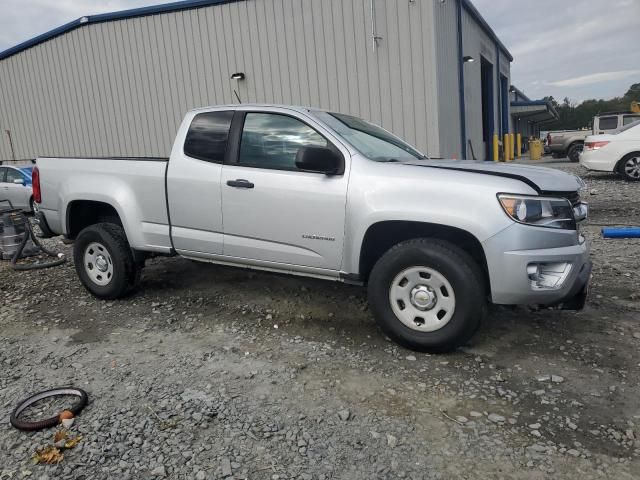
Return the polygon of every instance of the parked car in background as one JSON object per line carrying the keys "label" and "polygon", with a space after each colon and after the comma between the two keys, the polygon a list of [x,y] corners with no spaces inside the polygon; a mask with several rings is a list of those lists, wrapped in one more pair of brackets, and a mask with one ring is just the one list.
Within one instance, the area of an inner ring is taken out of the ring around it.
{"label": "parked car in background", "polygon": [[547,138],[549,146],[549,151],[556,157],[566,157],[573,162],[578,162],[587,136],[592,135],[616,133],[628,125],[640,119],[640,114],[631,112],[611,112],[597,115],[593,118],[591,130],[568,130],[552,131],[547,134]]}
{"label": "parked car in background", "polygon": [[589,170],[613,172],[618,173],[628,180],[633,181],[640,181],[640,120],[626,126],[616,133],[611,134],[593,135],[586,138],[583,150],[580,157],[580,164]]}
{"label": "parked car in background", "polygon": [[585,138],[592,133],[591,131],[584,129],[586,130],[562,130],[549,132],[547,135],[548,151],[556,158],[566,157],[573,162],[577,162],[584,143]]}
{"label": "parked car in background", "polygon": [[477,329],[489,302],[508,305],[533,304],[579,309],[584,305],[591,267],[588,244],[577,227],[588,211],[579,194],[585,184],[575,175],[546,168],[472,161],[433,161],[391,133],[354,116],[298,107],[244,104],[200,109],[187,113],[179,130],[169,159],[38,158],[33,178],[42,231],[74,238],[75,268],[84,286],[98,298],[111,299],[126,295],[138,282],[146,256],[173,253],[190,259],[364,285],[368,285],[370,307],[382,330],[398,343],[417,350],[447,351],[466,341]]}
{"label": "parked car in background", "polygon": [[[32,173],[33,167],[21,167],[6,165],[0,166],[0,200],[9,200],[14,207],[29,212],[36,212],[37,206],[33,200],[32,185]],[[7,206],[3,202],[0,206]]]}

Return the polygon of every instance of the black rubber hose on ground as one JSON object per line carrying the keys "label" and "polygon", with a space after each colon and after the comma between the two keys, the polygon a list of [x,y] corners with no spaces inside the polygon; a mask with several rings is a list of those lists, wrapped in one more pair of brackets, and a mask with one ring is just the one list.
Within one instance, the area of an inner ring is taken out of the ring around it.
{"label": "black rubber hose on ground", "polygon": [[[11,259],[11,267],[17,271],[24,271],[48,268],[61,265],[66,262],[66,258],[55,252],[43,246],[37,238],[32,229],[30,222],[27,219],[25,234],[18,248]],[[20,258],[29,238],[31,238],[35,245],[46,254],[52,257],[56,257],[56,260],[44,263],[22,264],[16,264]]]}

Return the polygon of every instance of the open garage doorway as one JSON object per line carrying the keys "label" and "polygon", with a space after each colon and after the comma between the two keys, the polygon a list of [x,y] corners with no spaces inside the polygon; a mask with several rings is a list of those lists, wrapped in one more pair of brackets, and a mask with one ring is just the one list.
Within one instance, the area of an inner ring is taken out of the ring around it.
{"label": "open garage doorway", "polygon": [[493,71],[493,64],[481,56],[481,85],[482,107],[482,132],[484,160],[493,160],[493,155],[492,137],[494,130],[494,100]]}

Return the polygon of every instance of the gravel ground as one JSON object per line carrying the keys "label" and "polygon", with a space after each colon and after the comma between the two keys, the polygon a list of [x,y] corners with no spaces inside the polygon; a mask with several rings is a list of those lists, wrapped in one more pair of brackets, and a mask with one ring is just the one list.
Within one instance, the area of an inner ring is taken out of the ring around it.
{"label": "gravel ground", "polygon": [[[600,240],[600,225],[637,223],[640,216],[640,187],[606,174],[587,174],[574,164],[559,163],[548,166],[580,173],[588,184],[592,218],[583,230],[592,242],[594,266],[593,289],[587,308],[580,313],[540,310],[495,308],[470,345],[446,356],[410,353],[383,338],[368,313],[364,289],[319,281],[252,272],[170,258],[148,261],[140,290],[124,301],[105,302],[94,299],[79,284],[72,265],[28,273],[14,273],[4,261],[0,266],[0,416],[0,480],[27,477],[37,479],[218,479],[528,478],[640,478],[640,335],[639,240]],[[91,401],[70,430],[84,438],[56,465],[34,465],[31,460],[36,448],[52,443],[54,429],[29,434],[12,429],[7,418],[17,402],[31,393],[60,385],[74,385],[88,390]],[[48,243],[70,255],[70,247],[53,238]]]}

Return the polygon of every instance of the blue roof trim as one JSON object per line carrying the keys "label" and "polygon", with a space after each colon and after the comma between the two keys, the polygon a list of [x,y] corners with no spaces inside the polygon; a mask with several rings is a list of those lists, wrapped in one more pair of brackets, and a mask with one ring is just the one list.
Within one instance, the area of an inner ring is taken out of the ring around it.
{"label": "blue roof trim", "polygon": [[202,7],[219,4],[243,1],[245,0],[185,0],[164,4],[138,8],[108,13],[86,16],[77,19],[30,39],[15,46],[0,52],[0,61],[34,46],[53,38],[73,30],[85,24],[96,23],[144,16],[156,14]]}
{"label": "blue roof trim", "polygon": [[500,40],[493,30],[482,16],[481,14],[472,3],[470,0],[463,0],[463,5],[479,24],[483,31],[490,37],[491,37],[496,44],[503,52],[512,63],[513,57],[507,48]]}
{"label": "blue roof trim", "polygon": [[531,100],[527,101],[513,101],[509,104],[512,106],[538,106],[542,105],[547,106],[550,104],[547,101],[543,100]]}
{"label": "blue roof trim", "polygon": [[516,107],[520,106],[524,107],[531,106],[546,106],[548,111],[558,120],[559,116],[555,108],[551,102],[546,100],[529,100],[527,101],[514,101],[510,102],[511,107]]}

